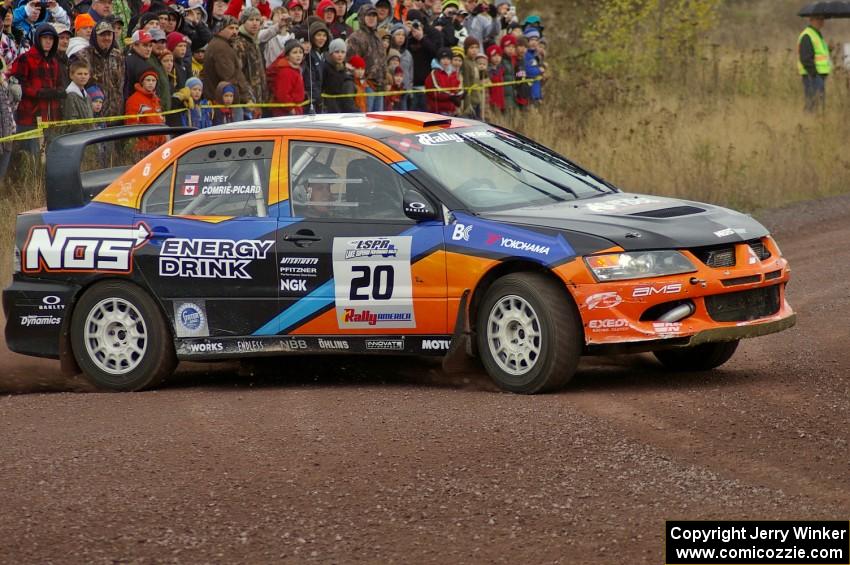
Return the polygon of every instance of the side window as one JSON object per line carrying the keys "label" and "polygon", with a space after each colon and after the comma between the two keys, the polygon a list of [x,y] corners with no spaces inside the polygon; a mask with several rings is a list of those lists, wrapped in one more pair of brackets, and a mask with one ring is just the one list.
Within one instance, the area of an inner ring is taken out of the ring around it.
{"label": "side window", "polygon": [[178,158],[173,195],[173,214],[178,215],[267,217],[268,213],[267,206],[269,190],[271,164],[274,147],[274,141],[258,141],[254,142],[227,142],[199,147]]}
{"label": "side window", "polygon": [[290,195],[293,216],[311,218],[329,218],[355,220],[406,220],[402,205],[404,192],[409,186],[409,182],[385,164],[367,153],[350,147],[338,145],[296,141],[290,143],[289,167]]}
{"label": "side window", "polygon": [[145,214],[158,215],[168,215],[169,211],[170,191],[171,187],[172,175],[174,167],[171,166],[161,173],[144,194],[141,207],[141,212]]}

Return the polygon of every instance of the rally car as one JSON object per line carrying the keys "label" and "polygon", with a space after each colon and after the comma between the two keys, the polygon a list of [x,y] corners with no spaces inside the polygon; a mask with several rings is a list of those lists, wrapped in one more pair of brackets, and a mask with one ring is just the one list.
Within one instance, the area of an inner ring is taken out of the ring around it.
{"label": "rally car", "polygon": [[[129,391],[155,386],[182,360],[211,360],[266,355],[315,353],[443,355],[449,369],[476,357],[500,388],[524,394],[555,390],[572,378],[581,355],[652,351],[661,363],[676,370],[708,370],[729,360],[741,339],[780,331],[794,325],[795,315],[784,298],[790,268],[768,231],[749,216],[707,204],[626,193],[547,148],[513,131],[474,121],[409,111],[363,114],[304,116],[245,121],[188,133],[156,126],[133,126],[68,134],[56,139],[48,149],[47,208],[19,214],[13,283],[3,292],[8,347],[19,353],[61,359],[65,370],[80,371],[101,389]],[[173,139],[128,168],[79,172],[84,147],[125,137],[167,134]]]}

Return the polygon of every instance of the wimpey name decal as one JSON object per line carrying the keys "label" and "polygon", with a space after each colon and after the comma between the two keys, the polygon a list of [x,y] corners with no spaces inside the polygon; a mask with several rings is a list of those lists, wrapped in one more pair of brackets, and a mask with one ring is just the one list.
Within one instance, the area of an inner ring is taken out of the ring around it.
{"label": "wimpey name decal", "polygon": [[163,242],[159,260],[159,271],[161,276],[174,277],[225,279],[252,279],[247,270],[252,261],[265,259],[274,242],[270,240],[185,239],[181,238],[171,238]]}
{"label": "wimpey name decal", "polygon": [[132,269],[132,254],[135,249],[145,244],[151,233],[145,224],[141,223],[134,226],[119,227],[99,226],[36,226],[32,228],[23,251],[24,263],[23,268],[24,272],[55,271],[99,271],[129,273]]}

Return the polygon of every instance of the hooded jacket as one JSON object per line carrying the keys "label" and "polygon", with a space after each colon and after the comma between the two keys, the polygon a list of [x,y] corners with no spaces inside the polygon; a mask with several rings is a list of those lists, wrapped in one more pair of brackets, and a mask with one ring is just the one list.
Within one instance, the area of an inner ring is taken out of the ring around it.
{"label": "hooded jacket", "polygon": [[[36,117],[40,117],[43,121],[61,120],[60,103],[65,93],[61,86],[59,65],[55,57],[58,45],[58,37],[54,27],[46,22],[36,26],[33,46],[16,59],[11,68],[9,74],[16,77],[22,88],[22,98],[18,106],[16,118],[18,125],[31,126],[36,124]],[[41,50],[40,38],[46,35],[54,38],[53,47],[46,53]]]}
{"label": "hooded jacket", "polygon": [[[305,57],[303,75],[304,84],[307,94],[312,100],[315,111],[318,113],[322,112],[323,103],[321,98],[323,75],[323,67],[331,38],[330,33],[324,22],[313,22],[309,28],[309,37],[311,45],[310,53]],[[315,39],[316,34],[323,30],[329,37],[321,49],[318,48]]]}
{"label": "hooded jacket", "polygon": [[429,112],[452,116],[457,115],[460,97],[462,93],[460,90],[461,84],[457,73],[453,72],[450,74],[440,66],[436,59],[432,61],[432,69],[425,82],[425,90],[438,88],[446,91],[442,91],[426,92],[427,107]]}
{"label": "hooded jacket", "polygon": [[[291,66],[289,62],[284,60],[277,72],[274,88],[274,96],[275,102],[282,103],[292,103],[297,104],[303,102],[305,99],[304,81],[300,70]],[[275,116],[295,115],[299,115],[303,114],[303,106],[295,106],[291,107],[275,108],[273,112]]]}
{"label": "hooded jacket", "polygon": [[[152,115],[136,118],[129,118],[125,120],[126,125],[143,124],[165,124],[164,118],[158,114],[162,112],[160,101],[155,92],[150,93],[143,89],[139,83],[134,84],[134,93],[127,99],[125,110],[126,115],[147,114]],[[146,136],[138,139],[135,144],[135,150],[148,152],[153,150],[166,141],[166,136]]]}
{"label": "hooded jacket", "polygon": [[365,25],[365,12],[375,9],[370,4],[359,7],[358,16],[360,27],[347,39],[348,53],[349,57],[356,55],[362,56],[366,63],[366,79],[372,83],[377,91],[384,90],[386,77],[386,58],[384,46],[377,33],[377,29],[368,29]]}
{"label": "hooded jacket", "polygon": [[88,62],[91,70],[91,78],[88,85],[99,85],[104,92],[104,99],[102,115],[107,116],[116,116],[121,115],[124,109],[124,100],[123,91],[125,79],[125,68],[124,57],[114,43],[108,49],[100,49],[97,44],[97,35],[92,32],[89,48],[79,51],[78,56]]}

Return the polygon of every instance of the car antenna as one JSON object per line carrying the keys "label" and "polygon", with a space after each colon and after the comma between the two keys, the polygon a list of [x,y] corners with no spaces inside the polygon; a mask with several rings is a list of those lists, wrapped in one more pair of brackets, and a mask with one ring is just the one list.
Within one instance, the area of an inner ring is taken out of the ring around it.
{"label": "car antenna", "polygon": [[309,116],[315,116],[316,112],[314,104],[313,91],[313,75],[311,58],[308,54],[308,63],[309,85],[310,90],[309,97],[310,95]]}

